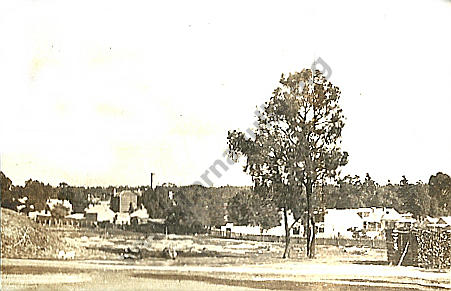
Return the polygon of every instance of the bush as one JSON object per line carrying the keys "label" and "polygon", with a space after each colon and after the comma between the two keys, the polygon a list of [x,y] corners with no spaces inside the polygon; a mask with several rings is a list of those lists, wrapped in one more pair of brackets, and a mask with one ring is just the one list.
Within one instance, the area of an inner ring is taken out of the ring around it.
{"label": "bush", "polygon": [[58,203],[50,210],[52,217],[59,218],[63,218],[70,214],[70,210],[66,207],[59,203]]}

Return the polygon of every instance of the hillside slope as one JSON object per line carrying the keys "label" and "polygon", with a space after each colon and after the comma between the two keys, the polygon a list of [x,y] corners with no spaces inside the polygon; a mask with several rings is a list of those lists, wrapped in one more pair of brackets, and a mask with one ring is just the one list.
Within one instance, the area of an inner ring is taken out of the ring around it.
{"label": "hillside slope", "polygon": [[54,257],[58,250],[66,248],[64,241],[43,226],[31,220],[27,217],[11,210],[3,208],[1,208],[1,258],[45,258]]}

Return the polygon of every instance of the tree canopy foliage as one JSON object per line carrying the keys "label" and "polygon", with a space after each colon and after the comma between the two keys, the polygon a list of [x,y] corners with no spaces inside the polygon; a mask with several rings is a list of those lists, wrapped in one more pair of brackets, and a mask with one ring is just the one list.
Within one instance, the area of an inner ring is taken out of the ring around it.
{"label": "tree canopy foliage", "polygon": [[280,224],[280,216],[276,207],[271,200],[263,198],[250,189],[246,189],[239,192],[229,200],[227,207],[228,220],[237,225],[246,225],[259,226],[263,229],[269,229]]}
{"label": "tree canopy foliage", "polygon": [[62,204],[58,203],[59,204],[54,205],[52,209],[50,211],[52,217],[59,218],[63,218],[68,215],[70,214],[70,210]]}
{"label": "tree canopy foliage", "polygon": [[430,195],[433,199],[433,206],[437,208],[437,213],[448,213],[448,215],[451,215],[451,178],[449,175],[439,172],[435,175],[432,175],[429,180],[429,191]]}
{"label": "tree canopy foliage", "polygon": [[173,227],[174,231],[178,232],[197,233],[206,232],[213,227],[217,227],[224,225],[226,212],[224,198],[213,189],[204,187],[200,185],[192,185],[190,186],[178,187],[172,190],[173,192],[172,205],[166,210],[166,217],[167,223]]}
{"label": "tree canopy foliage", "polygon": [[[337,185],[327,185],[320,189],[316,189],[317,194],[316,197],[323,196],[324,200],[320,203],[318,200],[316,207],[335,208],[340,208],[379,207],[391,207],[401,212],[409,212],[418,218],[429,216],[435,217],[442,216],[451,215],[451,211],[447,208],[449,204],[450,198],[439,199],[443,197],[436,193],[441,191],[434,192],[434,179],[435,175],[431,175],[432,183],[425,184],[421,180],[414,183],[409,182],[404,175],[399,182],[394,184],[389,181],[383,186],[373,180],[368,173],[364,179],[358,176],[346,176],[339,181]],[[449,189],[445,187],[444,193]]]}
{"label": "tree canopy foliage", "polygon": [[[327,181],[335,179],[339,173],[339,168],[347,163],[347,153],[342,151],[340,147],[342,130],[344,126],[344,117],[339,104],[340,90],[326,79],[321,72],[305,69],[300,72],[281,77],[279,87],[275,89],[272,96],[259,114],[254,133],[252,137],[246,137],[245,133],[234,130],[228,133],[229,154],[234,160],[243,155],[246,159],[245,171],[252,177],[256,190],[263,195],[269,197],[280,210],[284,211],[284,218],[289,210],[294,214],[296,219],[300,219],[300,210],[301,194],[305,193],[308,214],[306,219],[308,230],[312,219],[311,212],[311,198],[314,187]],[[290,226],[286,225],[286,243],[285,258],[288,250]],[[310,243],[307,243],[307,254],[312,257]]]}

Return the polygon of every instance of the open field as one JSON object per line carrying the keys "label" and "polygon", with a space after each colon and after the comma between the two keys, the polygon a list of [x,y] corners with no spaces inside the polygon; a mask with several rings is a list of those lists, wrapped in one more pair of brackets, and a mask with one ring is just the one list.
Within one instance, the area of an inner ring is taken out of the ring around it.
{"label": "open field", "polygon": [[[125,232],[121,234],[107,235],[96,230],[83,231],[53,230],[59,236],[63,236],[68,246],[77,251],[75,260],[65,261],[54,258],[26,259],[2,259],[2,290],[30,289],[51,290],[96,290],[100,289],[113,290],[209,290],[246,290],[250,288],[280,290],[393,290],[450,288],[450,272],[427,270],[411,267],[387,266],[385,250],[350,248],[331,246],[317,246],[317,257],[312,260],[306,259],[304,247],[300,245],[293,245],[290,259],[284,260],[280,258],[283,250],[283,244],[212,238],[205,236],[186,236],[170,235],[166,237],[159,235],[144,236],[140,234]],[[159,255],[164,246],[172,245],[180,254],[175,260],[166,259]],[[137,250],[141,249],[142,259],[123,258],[125,249]]]}

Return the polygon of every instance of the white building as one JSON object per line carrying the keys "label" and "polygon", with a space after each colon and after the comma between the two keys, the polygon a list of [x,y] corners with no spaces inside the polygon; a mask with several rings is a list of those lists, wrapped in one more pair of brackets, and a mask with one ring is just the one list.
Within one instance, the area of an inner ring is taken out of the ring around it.
{"label": "white building", "polygon": [[346,209],[327,209],[324,216],[324,223],[320,224],[323,228],[320,227],[318,232],[317,237],[332,238],[342,237],[345,238],[352,238],[354,231],[363,230],[369,238],[381,237],[384,235],[383,231],[387,228],[403,220],[407,220],[411,221],[411,219],[405,218],[394,209],[392,208],[380,208],[372,207],[370,208]]}
{"label": "white building", "polygon": [[445,217],[434,218],[430,217],[426,217],[425,221],[422,223],[424,224],[428,227],[439,228],[451,228],[451,216],[443,216]]}
{"label": "white building", "polygon": [[440,217],[439,221],[438,222],[439,224],[443,224],[445,226],[451,226],[451,216],[443,216],[445,217]]}
{"label": "white building", "polygon": [[[235,225],[232,223],[228,223],[224,226],[221,226],[221,231],[226,237],[228,233],[232,234],[255,235],[264,235],[281,236],[285,236],[285,228],[284,219],[282,215],[281,216],[280,225],[269,229],[263,229],[259,226],[253,226]],[[290,235],[296,236],[303,235],[303,226],[299,220],[290,231]],[[295,221],[294,216],[290,213],[288,213],[288,217],[287,221],[289,226]]]}
{"label": "white building", "polygon": [[147,222],[148,218],[149,220],[149,215],[147,209],[142,205],[140,206],[142,207],[131,214],[130,215],[130,222],[139,224]]}
{"label": "white building", "polygon": [[113,222],[115,215],[115,213],[110,209],[108,204],[99,204],[95,205],[91,205],[89,208],[85,209],[85,216],[88,221],[95,222],[105,222],[103,221]]}
{"label": "white building", "polygon": [[[353,238],[354,234],[359,232],[369,238],[383,238],[385,229],[404,226],[409,227],[413,225],[416,221],[410,213],[404,214],[399,213],[393,208],[375,207],[369,208],[345,209],[326,209],[324,215],[324,220],[315,222],[316,232],[316,237],[321,238]],[[280,225],[267,230],[263,230],[258,226],[239,226],[229,223],[221,227],[221,232],[225,235],[229,233],[249,235],[266,235],[285,236],[284,222],[282,217]],[[299,220],[291,230],[291,235],[296,236],[304,236],[304,228]],[[291,225],[294,221],[293,215],[289,214],[288,219],[288,224]]]}
{"label": "white building", "polygon": [[249,226],[239,225],[235,225],[232,223],[226,223],[226,225],[225,226],[221,226],[221,232],[226,234],[229,233],[237,234],[250,235],[259,235],[261,234],[261,230],[260,226]]}

